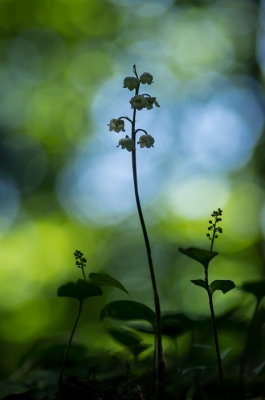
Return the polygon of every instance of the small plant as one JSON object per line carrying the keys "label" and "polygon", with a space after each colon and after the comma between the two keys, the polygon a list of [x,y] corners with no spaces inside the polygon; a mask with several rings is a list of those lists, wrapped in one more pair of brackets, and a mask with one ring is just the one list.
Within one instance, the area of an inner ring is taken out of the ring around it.
{"label": "small plant", "polygon": [[58,381],[58,399],[62,398],[63,374],[67,357],[71,344],[82,310],[84,301],[85,300],[90,297],[103,295],[102,288],[101,290],[100,286],[109,286],[116,287],[128,294],[127,290],[123,286],[120,282],[110,276],[106,274],[96,273],[89,274],[90,282],[88,282],[85,275],[84,268],[86,265],[86,260],[81,251],[76,250],[74,254],[76,261],[77,268],[81,268],[84,279],[80,279],[75,282],[71,281],[59,287],[57,293],[58,297],[67,297],[76,299],[79,303],[79,307],[77,316],[72,330],[70,336],[64,355]]}
{"label": "small plant", "polygon": [[217,332],[215,315],[214,311],[213,300],[213,295],[216,290],[221,290],[224,294],[233,289],[235,286],[234,282],[230,280],[216,280],[209,284],[208,270],[210,261],[219,254],[213,251],[214,240],[218,238],[217,233],[222,233],[222,228],[217,226],[222,219],[220,218],[222,215],[222,211],[219,207],[218,210],[213,212],[211,215],[214,219],[209,221],[210,226],[207,229],[213,233],[207,233],[206,237],[207,236],[211,242],[210,251],[194,248],[190,248],[186,249],[180,248],[180,252],[197,261],[203,265],[205,275],[204,279],[191,280],[192,283],[203,288],[207,291],[209,302],[215,345],[218,368],[221,386],[222,390],[223,398],[225,400],[227,399],[225,388],[224,381],[220,351]]}
{"label": "small plant", "polygon": [[123,120],[129,121],[131,125],[131,132],[130,136],[126,135],[125,138],[120,139],[117,147],[122,146],[120,147],[132,153],[132,168],[134,188],[136,203],[144,239],[148,262],[154,297],[155,315],[155,324],[154,324],[156,343],[155,347],[156,353],[156,399],[162,400],[164,397],[164,385],[165,365],[162,344],[162,328],[160,304],[152,256],[150,243],[141,206],[138,188],[136,153],[136,136],[139,131],[144,132],[137,143],[142,148],[150,148],[154,146],[155,139],[143,129],[140,128],[136,129],[136,112],[144,109],[151,110],[153,106],[160,107],[156,99],[148,94],[139,94],[140,84],[146,84],[151,85],[153,82],[153,76],[148,72],[144,72],[139,78],[135,64],[133,70],[134,76],[125,78],[123,87],[136,92],[129,102],[133,111],[132,119],[126,116],[112,119],[108,125],[110,131],[121,132],[125,132],[125,125]]}
{"label": "small plant", "polygon": [[258,281],[250,281],[246,282],[242,285],[240,289],[246,293],[250,293],[255,296],[256,300],[256,304],[253,313],[247,332],[244,349],[241,357],[240,368],[239,375],[240,373],[240,392],[244,394],[245,385],[246,365],[246,361],[249,356],[251,352],[251,345],[256,336],[255,333],[262,328],[258,326],[258,314],[260,307],[262,301],[265,295],[265,280],[260,280]]}

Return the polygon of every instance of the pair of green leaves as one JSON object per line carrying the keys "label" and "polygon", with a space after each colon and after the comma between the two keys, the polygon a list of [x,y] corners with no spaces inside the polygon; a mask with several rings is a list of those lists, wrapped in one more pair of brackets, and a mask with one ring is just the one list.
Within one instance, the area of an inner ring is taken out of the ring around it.
{"label": "pair of green leaves", "polygon": [[[100,321],[107,317],[113,319],[127,321],[144,321],[152,325],[141,324],[129,325],[133,328],[144,333],[154,333],[154,329],[156,321],[155,312],[150,308],[144,304],[134,301],[120,300],[122,301],[114,301],[109,303],[101,310]],[[162,334],[171,337],[177,337],[190,330],[192,325],[192,321],[182,313],[167,312],[163,314],[161,318],[162,326]]]}
{"label": "pair of green leaves", "polygon": [[[151,329],[151,333],[155,332],[154,331],[154,327],[156,319],[154,311],[146,305],[139,302],[133,301],[122,300],[118,301],[114,301],[109,303],[101,310],[100,321],[107,317],[113,319],[125,321],[136,320],[147,321],[152,325]],[[128,348],[136,358],[145,350],[150,347],[150,345],[142,343],[143,339],[139,335],[132,331],[127,329],[121,328],[107,328],[110,335],[117,341]]]}
{"label": "pair of green leaves", "polygon": [[[143,333],[151,334],[155,334],[155,314],[153,310],[147,306],[139,302],[133,301],[122,300],[120,301],[113,301],[106,305],[101,311],[100,320],[107,318],[124,321],[132,321],[128,325],[128,327]],[[182,313],[170,312],[166,312],[161,315],[162,331],[162,335],[173,339],[178,337],[191,330],[194,322]],[[141,343],[142,340],[140,336],[129,330],[111,328],[111,330],[108,329],[109,333],[118,341],[129,348],[135,356],[137,352],[144,351],[147,347]]]}
{"label": "pair of green leaves", "polygon": [[79,279],[79,280],[75,282],[71,281],[59,287],[57,293],[58,297],[67,297],[76,299],[80,302],[82,302],[87,298],[94,296],[99,296],[103,294],[101,286],[106,286],[115,287],[123,291],[128,294],[127,290],[124,287],[119,281],[112,277],[107,274],[97,273],[90,273],[89,278],[90,282],[83,280]]}
{"label": "pair of green leaves", "polygon": [[114,340],[118,341],[120,343],[124,346],[128,347],[129,349],[136,358],[144,351],[150,347],[151,347],[151,345],[143,343],[143,339],[136,333],[129,330],[120,328],[121,329],[113,328],[107,328],[108,333],[112,336]]}
{"label": "pair of green leaves", "polygon": [[[223,294],[224,294],[236,287],[235,286],[234,282],[230,280],[215,280],[209,285],[211,289],[211,293],[213,293],[217,290],[219,290],[223,292]],[[202,287],[207,290],[207,285],[205,281],[201,279],[197,279],[199,280],[191,280],[192,283],[198,286]]]}
{"label": "pair of green leaves", "polygon": [[[195,260],[204,266],[205,270],[207,270],[210,262],[213,258],[219,254],[217,252],[209,251],[201,249],[193,248],[183,249],[185,248],[179,248],[180,252]],[[234,282],[230,280],[214,280],[210,285],[211,292],[213,293],[217,290],[221,290],[224,294],[235,288]],[[203,287],[207,291],[207,285],[204,279],[198,279],[196,280],[191,280],[192,283],[198,286]]]}

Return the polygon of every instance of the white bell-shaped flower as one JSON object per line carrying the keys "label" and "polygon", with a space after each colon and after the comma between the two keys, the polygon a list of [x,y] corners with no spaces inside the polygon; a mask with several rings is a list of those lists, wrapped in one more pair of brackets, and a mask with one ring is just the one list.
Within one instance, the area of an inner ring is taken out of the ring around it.
{"label": "white bell-shaped flower", "polygon": [[140,82],[140,80],[135,77],[126,77],[124,80],[124,84],[123,88],[127,88],[131,91],[135,89],[139,86]]}
{"label": "white bell-shaped flower", "polygon": [[160,106],[156,100],[156,97],[147,97],[146,100],[146,107],[149,111],[150,110],[153,108],[153,103],[156,107],[160,107]]}
{"label": "white bell-shaped flower", "polygon": [[145,135],[140,136],[138,144],[140,144],[140,147],[142,148],[146,147],[147,148],[155,147],[153,145],[155,141],[155,140],[152,136],[148,134],[143,134]]}
{"label": "white bell-shaped flower", "polygon": [[111,119],[110,123],[106,125],[110,126],[109,127],[109,131],[113,131],[113,130],[118,133],[121,131],[125,132],[124,125],[124,121],[121,119]]}
{"label": "white bell-shaped flower", "polygon": [[130,152],[133,151],[135,148],[135,144],[133,140],[126,135],[126,137],[119,140],[119,142],[118,146],[115,147],[117,147],[121,146],[122,149],[128,149],[126,150]]}
{"label": "white bell-shaped flower", "polygon": [[140,77],[140,81],[142,84],[146,84],[147,83],[148,85],[152,85],[150,84],[153,83],[153,77],[150,73],[146,72],[144,72]]}
{"label": "white bell-shaped flower", "polygon": [[147,100],[145,96],[143,95],[137,95],[133,97],[132,98],[130,101],[131,107],[132,108],[139,110],[143,110],[141,109],[146,108],[146,100]]}

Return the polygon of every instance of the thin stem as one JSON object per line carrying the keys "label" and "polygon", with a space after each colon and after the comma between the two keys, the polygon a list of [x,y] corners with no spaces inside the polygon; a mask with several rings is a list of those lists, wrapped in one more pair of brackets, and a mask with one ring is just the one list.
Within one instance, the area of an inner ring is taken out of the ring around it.
{"label": "thin stem", "polygon": [[84,269],[85,268],[81,267],[83,275],[85,282],[87,280],[85,274]]}
{"label": "thin stem", "polygon": [[216,222],[214,225],[214,230],[211,241],[210,251],[212,251],[215,237],[215,228]]}
{"label": "thin stem", "polygon": [[252,340],[254,331],[255,323],[258,311],[260,305],[261,299],[258,299],[256,303],[256,304],[252,318],[248,328],[247,338],[245,347],[242,355],[240,367],[240,371],[241,387],[243,390],[245,383],[245,378],[244,380],[245,370],[245,366],[246,358],[249,352],[250,345]]}
{"label": "thin stem", "polygon": [[216,324],[215,320],[215,316],[212,297],[213,295],[211,289],[209,285],[208,276],[208,268],[205,268],[205,279],[208,296],[211,315],[212,324],[214,337],[215,345],[217,360],[220,379],[223,395],[223,399],[226,400],[226,394],[225,390],[223,374],[221,360],[219,344],[218,340]]}
{"label": "thin stem", "polygon": [[68,344],[65,351],[63,359],[59,377],[58,384],[58,399],[62,398],[61,397],[61,394],[63,377],[63,373],[66,361],[71,343],[75,332],[76,327],[80,317],[82,309],[83,301],[80,301],[79,304],[79,308],[77,317],[72,330]]}
{"label": "thin stem", "polygon": [[[155,328],[156,338],[156,400],[163,400],[165,395],[164,394],[164,386],[165,364],[163,355],[162,340],[162,330],[161,313],[159,296],[158,294],[154,269],[153,264],[150,244],[146,227],[143,215],[139,196],[138,187],[137,171],[136,160],[136,152],[135,148],[132,152],[132,165],[134,188],[136,203],[142,230],[144,238],[148,261],[154,297],[155,312],[156,318],[156,324]],[[132,127],[132,138],[135,143],[136,133],[135,129],[136,115],[136,108],[133,112]],[[134,72],[137,78],[138,78],[135,65],[134,66]],[[137,95],[139,91],[139,86],[135,91],[135,95]]]}
{"label": "thin stem", "polygon": [[213,232],[211,242],[210,251],[212,251],[214,243],[215,235],[216,235],[216,231],[217,217],[215,217],[215,221],[213,225]]}
{"label": "thin stem", "polygon": [[[212,290],[209,284],[208,275],[208,265],[205,269],[205,279],[207,294],[208,294],[210,310],[213,330],[215,345],[217,359],[219,374],[223,395],[223,399],[226,400],[226,395],[223,375],[220,351],[217,333],[216,323],[215,318],[213,302],[212,298],[213,296]],[[212,251],[215,238],[217,238],[216,232],[222,233],[222,229],[220,227],[216,227],[217,223],[221,221],[221,218],[218,218],[222,215],[222,211],[219,207],[218,210],[212,212],[211,216],[215,218],[214,223],[210,219],[209,223],[212,224],[208,229],[213,231],[211,241],[210,251]],[[211,234],[207,234],[208,238]]]}

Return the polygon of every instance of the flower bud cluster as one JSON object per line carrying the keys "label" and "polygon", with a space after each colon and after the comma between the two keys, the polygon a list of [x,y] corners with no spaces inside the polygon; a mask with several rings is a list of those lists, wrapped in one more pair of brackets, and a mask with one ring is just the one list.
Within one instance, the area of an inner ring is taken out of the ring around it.
{"label": "flower bud cluster", "polygon": [[83,253],[81,251],[77,250],[74,253],[74,255],[76,260],[76,264],[78,268],[82,268],[83,269],[86,265],[87,260],[85,259],[87,258],[83,257]]}
{"label": "flower bud cluster", "polygon": [[221,219],[223,218],[218,218],[223,215],[222,214],[223,211],[219,208],[218,207],[218,211],[212,211],[214,212],[210,215],[215,218],[214,222],[211,220],[209,220],[210,227],[209,225],[208,230],[208,231],[212,231],[212,236],[209,232],[205,235],[211,240],[214,238],[218,238],[217,232],[218,233],[223,233],[223,231],[221,227],[217,227],[217,223],[223,220]]}

